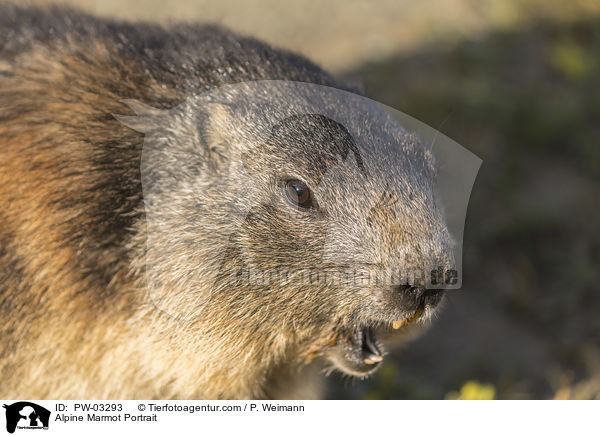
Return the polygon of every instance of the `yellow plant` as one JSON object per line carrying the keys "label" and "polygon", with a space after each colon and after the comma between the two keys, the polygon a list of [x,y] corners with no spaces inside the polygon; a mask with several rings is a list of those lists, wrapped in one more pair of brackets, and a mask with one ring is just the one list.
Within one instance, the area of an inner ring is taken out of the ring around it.
{"label": "yellow plant", "polygon": [[450,392],[446,395],[446,399],[465,400],[494,400],[496,393],[494,386],[490,384],[482,384],[476,381],[471,380],[464,383],[459,392],[454,391]]}

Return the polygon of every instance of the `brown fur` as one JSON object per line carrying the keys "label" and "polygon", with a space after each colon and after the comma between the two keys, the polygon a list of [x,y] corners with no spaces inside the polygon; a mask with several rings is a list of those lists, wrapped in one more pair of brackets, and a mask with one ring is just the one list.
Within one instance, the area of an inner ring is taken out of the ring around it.
{"label": "brown fur", "polygon": [[[15,51],[5,49],[0,60],[0,236],[0,351],[1,397],[48,398],[227,398],[306,397],[318,394],[319,387],[307,382],[315,367],[306,364],[329,352],[341,341],[348,341],[348,330],[371,320],[362,310],[372,291],[361,289],[347,295],[324,286],[307,289],[291,282],[266,291],[242,286],[219,275],[215,282],[231,291],[215,294],[201,316],[184,322],[156,309],[147,295],[144,273],[147,264],[164,262],[166,293],[175,296],[185,292],[185,275],[197,265],[168,266],[187,257],[205,262],[208,244],[180,257],[163,258],[145,250],[146,228],[140,177],[140,155],[144,136],[120,123],[112,114],[134,114],[122,100],[135,99],[156,108],[173,108],[192,92],[185,79],[151,71],[146,61],[119,47],[119,41],[93,34],[69,36],[50,41],[38,40]],[[282,258],[290,259],[290,266],[320,267],[314,253],[323,245],[322,228],[307,226],[306,240],[298,241],[301,251],[289,247],[290,215],[260,207],[247,216],[248,232],[240,235],[237,247],[224,258],[225,266],[233,268],[242,260],[264,268],[279,266]],[[405,198],[382,200],[365,218],[378,232],[380,263],[389,263],[391,249],[413,247],[411,262],[422,264],[428,256],[418,249],[440,223],[435,210],[422,205],[409,206]],[[331,79],[312,66],[268,60],[274,64],[270,73],[249,61],[239,69],[272,78],[303,73],[308,80],[327,84]],[[207,138],[215,144],[234,131],[228,114],[212,111]],[[276,146],[249,150],[247,166],[281,166]],[[193,240],[199,233],[175,233],[163,246]],[[205,200],[217,209],[224,192],[206,192]],[[379,326],[388,325],[392,319],[381,309],[373,321]],[[439,256],[447,247],[445,241],[428,244]],[[426,184],[417,195],[425,205],[430,199]],[[409,310],[398,305],[390,316],[407,316]],[[293,64],[288,74],[276,62]],[[348,233],[340,228],[335,237],[344,239]],[[205,223],[216,225],[208,210]],[[416,152],[412,158],[425,162],[425,156]],[[406,149],[410,151],[415,139],[408,137]],[[245,78],[223,78],[224,84]],[[207,153],[202,156],[207,162],[215,157]],[[182,215],[191,210],[182,202]],[[316,155],[308,144],[308,156]],[[257,178],[258,185],[269,181]]]}

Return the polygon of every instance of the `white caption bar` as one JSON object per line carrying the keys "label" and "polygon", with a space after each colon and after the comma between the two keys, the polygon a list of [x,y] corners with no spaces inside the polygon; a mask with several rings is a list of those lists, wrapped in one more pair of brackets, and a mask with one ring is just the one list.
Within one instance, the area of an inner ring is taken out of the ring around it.
{"label": "white caption bar", "polygon": [[54,435],[105,435],[222,434],[298,435],[327,434],[398,435],[447,434],[473,435],[540,434],[548,435],[583,434],[599,432],[600,401],[498,401],[494,402],[434,401],[160,401],[70,401],[0,400],[5,407],[0,414],[0,434],[47,436]]}

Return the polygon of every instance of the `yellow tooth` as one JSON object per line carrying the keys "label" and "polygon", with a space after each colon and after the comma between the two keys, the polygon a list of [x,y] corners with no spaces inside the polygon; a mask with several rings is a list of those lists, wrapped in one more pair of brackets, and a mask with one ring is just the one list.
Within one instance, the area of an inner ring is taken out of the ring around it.
{"label": "yellow tooth", "polygon": [[371,365],[379,362],[383,360],[383,356],[374,355],[370,355],[369,357],[364,359],[364,363],[368,365]]}
{"label": "yellow tooth", "polygon": [[394,321],[393,324],[393,329],[398,329],[402,327],[406,324],[407,321],[405,320],[401,320],[399,321]]}
{"label": "yellow tooth", "polygon": [[416,319],[420,317],[423,312],[423,308],[421,305],[416,311],[412,317],[408,320],[407,324],[409,324],[415,321]]}
{"label": "yellow tooth", "polygon": [[414,322],[423,312],[423,307],[419,307],[413,315],[412,317],[402,320],[393,322],[393,329],[398,329]]}

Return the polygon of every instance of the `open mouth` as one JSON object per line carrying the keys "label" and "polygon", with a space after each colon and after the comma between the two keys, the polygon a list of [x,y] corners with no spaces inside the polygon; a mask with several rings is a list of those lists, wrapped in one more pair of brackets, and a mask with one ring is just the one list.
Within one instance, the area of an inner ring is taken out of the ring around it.
{"label": "open mouth", "polygon": [[[355,329],[348,335],[340,341],[341,349],[332,359],[333,363],[340,369],[349,374],[359,376],[365,376],[375,371],[384,359],[384,351],[381,344],[377,338],[374,329],[370,327],[360,327]],[[394,321],[391,327],[394,329],[399,329],[414,323],[420,318],[424,311],[424,306],[422,303],[411,316],[401,320]]]}
{"label": "open mouth", "polygon": [[384,358],[385,352],[378,336],[386,340],[398,338],[398,335],[393,334],[393,330],[403,329],[416,324],[423,319],[425,314],[428,318],[443,299],[444,290],[440,289],[430,289],[426,290],[412,287],[408,287],[404,290],[404,295],[412,298],[412,300],[398,302],[397,310],[388,310],[386,315],[377,314],[371,322],[350,326],[340,331],[337,342],[327,353],[327,357],[334,365],[338,369],[347,374],[362,377],[366,376],[378,369]]}

